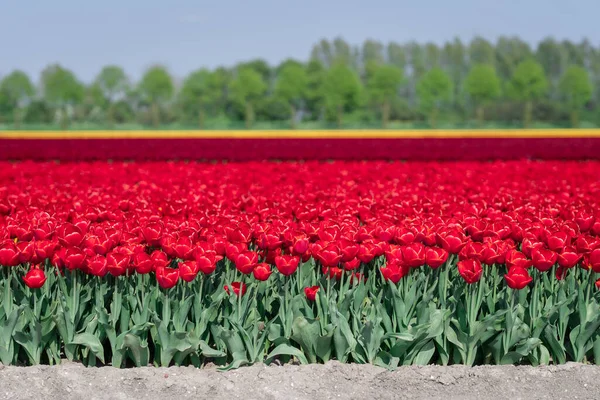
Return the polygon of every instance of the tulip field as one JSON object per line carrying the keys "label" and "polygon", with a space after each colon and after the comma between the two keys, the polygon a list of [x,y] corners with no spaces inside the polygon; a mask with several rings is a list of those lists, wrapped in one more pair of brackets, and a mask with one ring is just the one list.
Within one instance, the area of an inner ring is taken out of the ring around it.
{"label": "tulip field", "polygon": [[600,364],[600,161],[391,162],[378,161],[202,163],[196,162],[0,162],[0,363],[7,365],[57,364],[66,359],[90,366],[109,365],[114,367],[188,365],[201,367],[210,361],[224,370],[257,363],[323,363],[330,360],[373,364],[393,369],[401,365],[447,364],[560,364],[572,361]]}

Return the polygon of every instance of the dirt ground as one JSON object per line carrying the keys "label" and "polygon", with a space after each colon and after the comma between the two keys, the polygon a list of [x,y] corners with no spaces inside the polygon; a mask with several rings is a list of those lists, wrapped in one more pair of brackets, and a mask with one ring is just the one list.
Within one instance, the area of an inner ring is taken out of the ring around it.
{"label": "dirt ground", "polygon": [[485,366],[471,368],[462,366],[441,367],[437,366],[403,367],[393,372],[369,365],[346,365],[334,362],[323,365],[293,366],[271,366],[257,365],[227,372],[220,372],[213,368],[197,369],[190,367],[115,369],[110,367],[86,368],[77,364],[67,363],[60,366],[14,367],[0,367],[0,399],[41,399],[48,400],[87,399],[119,399],[170,400],[191,398],[198,399],[357,399],[503,399],[600,399],[600,367],[572,363],[560,366],[537,367]]}

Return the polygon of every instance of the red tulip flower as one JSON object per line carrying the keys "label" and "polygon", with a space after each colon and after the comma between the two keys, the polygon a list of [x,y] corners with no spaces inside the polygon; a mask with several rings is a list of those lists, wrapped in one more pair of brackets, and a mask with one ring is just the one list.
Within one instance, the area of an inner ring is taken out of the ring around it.
{"label": "red tulip flower", "polygon": [[270,276],[272,272],[269,264],[265,263],[260,263],[252,270],[254,278],[260,281],[267,281]]}
{"label": "red tulip flower", "polygon": [[535,268],[542,272],[549,271],[556,262],[558,258],[558,254],[552,250],[540,248],[533,248],[531,252],[532,263]]}
{"label": "red tulip flower", "polygon": [[314,286],[310,287],[306,287],[305,286],[304,291],[306,298],[310,301],[315,301],[316,299],[317,292],[318,292],[320,287],[318,286]]}
{"label": "red tulip flower", "polygon": [[171,268],[162,267],[157,269],[155,272],[157,281],[160,287],[164,289],[169,289],[175,286],[179,279],[179,270]]}
{"label": "red tulip flower", "polygon": [[233,282],[229,285],[224,285],[224,287],[225,291],[229,294],[233,293],[234,294],[239,297],[243,296],[246,292],[247,291],[247,287],[245,283],[241,282]]}
{"label": "red tulip flower", "polygon": [[437,247],[428,247],[426,251],[426,257],[425,261],[427,265],[431,268],[436,269],[438,268],[446,262],[449,255],[445,249]]}
{"label": "red tulip flower", "polygon": [[45,272],[41,269],[35,268],[31,268],[23,278],[23,280],[28,287],[32,289],[38,289],[42,287],[46,280]]}
{"label": "red tulip flower", "polygon": [[241,273],[246,274],[250,274],[256,265],[258,261],[258,254],[254,252],[250,251],[246,251],[238,254],[235,260],[235,266]]}
{"label": "red tulip flower", "polygon": [[297,269],[300,261],[298,256],[283,255],[275,257],[275,264],[278,271],[282,274],[286,276],[292,275]]}
{"label": "red tulip flower", "polygon": [[480,280],[482,275],[483,271],[480,261],[476,259],[469,259],[467,260],[459,261],[457,266],[459,273],[468,284],[473,284]]}
{"label": "red tulip flower", "polygon": [[508,273],[504,275],[506,281],[508,285],[511,289],[519,290],[522,289],[529,284],[533,280],[526,269],[518,266],[515,266],[510,269]]}
{"label": "red tulip flower", "polygon": [[106,276],[108,271],[107,266],[107,260],[105,256],[100,255],[96,255],[87,260],[87,272],[95,276],[102,277]]}

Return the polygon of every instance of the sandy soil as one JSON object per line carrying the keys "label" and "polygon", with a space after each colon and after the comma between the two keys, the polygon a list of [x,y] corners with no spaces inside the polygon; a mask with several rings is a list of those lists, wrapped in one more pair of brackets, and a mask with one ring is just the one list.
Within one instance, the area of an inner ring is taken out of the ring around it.
{"label": "sandy soil", "polygon": [[90,368],[70,363],[59,366],[15,367],[0,367],[0,399],[90,399],[150,399],[170,400],[191,398],[198,399],[338,399],[482,399],[486,398],[535,399],[600,399],[600,367],[571,363],[566,365],[543,367],[485,366],[470,368],[461,366],[443,367],[436,366],[416,367],[403,367],[393,372],[369,365],[344,365],[334,361],[323,365],[295,366],[271,366],[257,365],[227,372],[221,372],[211,368],[201,370],[190,367],[115,369],[110,367]]}

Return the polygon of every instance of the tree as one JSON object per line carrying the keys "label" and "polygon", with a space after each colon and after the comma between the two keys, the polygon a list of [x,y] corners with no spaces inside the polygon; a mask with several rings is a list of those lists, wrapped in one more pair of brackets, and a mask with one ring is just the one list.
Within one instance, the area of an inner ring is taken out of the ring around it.
{"label": "tree", "polygon": [[35,89],[28,76],[23,71],[15,70],[0,81],[0,91],[7,106],[12,110],[15,129],[19,129],[24,116],[22,110],[31,100],[35,93]]}
{"label": "tree", "polygon": [[245,114],[246,128],[250,129],[254,121],[254,104],[265,92],[267,87],[261,75],[252,68],[248,67],[240,67],[234,79],[231,83],[230,89],[232,98],[237,102],[245,107]]}
{"label": "tree", "polygon": [[47,103],[51,105],[59,114],[60,123],[63,129],[67,129],[69,122],[69,115],[72,111],[72,108],[80,102],[84,96],[84,86],[80,83],[72,72],[57,64],[48,66],[41,74],[41,83],[43,96]]}
{"label": "tree", "polygon": [[200,129],[204,129],[205,114],[207,109],[220,100],[222,93],[222,88],[219,83],[219,77],[216,73],[212,73],[206,69],[200,69],[193,72],[185,79],[181,88],[180,97],[181,102],[184,108],[194,109],[197,114],[198,120],[198,125]]}
{"label": "tree", "polygon": [[367,83],[367,89],[369,97],[381,107],[382,119],[382,127],[386,128],[389,121],[390,111],[392,102],[397,95],[399,87],[403,80],[403,75],[402,70],[391,65],[384,65],[376,67]]}
{"label": "tree", "polygon": [[524,112],[524,127],[529,128],[531,121],[534,101],[539,99],[547,92],[548,84],[542,66],[531,58],[522,62],[517,66],[511,79],[508,85],[508,92],[510,96],[517,100],[525,103]]}
{"label": "tree", "polygon": [[114,124],[115,104],[119,96],[123,96],[129,85],[128,79],[125,73],[121,67],[113,65],[103,67],[95,80],[95,84],[104,98],[108,105],[107,119],[111,127]]}
{"label": "tree", "polygon": [[145,72],[139,85],[139,89],[141,93],[151,105],[151,114],[154,127],[158,127],[160,123],[160,106],[172,98],[174,91],[173,83],[170,75],[166,68],[159,66],[153,66]]}
{"label": "tree", "polygon": [[591,98],[593,89],[587,71],[582,67],[573,65],[568,67],[561,79],[559,87],[561,93],[566,100],[566,104],[570,111],[571,115],[571,122],[573,127],[577,127],[579,123],[579,112]]}
{"label": "tree", "polygon": [[296,112],[301,103],[305,98],[307,90],[308,79],[306,69],[301,63],[291,60],[287,60],[281,67],[278,72],[278,77],[275,86],[275,95],[283,99],[289,104],[291,117],[291,129],[295,128]]}
{"label": "tree", "polygon": [[358,103],[361,87],[360,81],[358,77],[350,67],[342,63],[337,63],[327,71],[323,87],[323,93],[325,104],[329,109],[335,113],[338,127],[342,128],[344,110]]}
{"label": "tree", "polygon": [[320,61],[313,59],[308,64],[306,68],[307,81],[306,96],[307,109],[313,116],[321,117],[323,113],[324,101],[324,84],[327,73],[324,66]]}
{"label": "tree", "polygon": [[468,94],[476,106],[476,110],[477,119],[480,124],[483,124],[484,118],[484,106],[500,96],[501,90],[501,84],[499,79],[493,66],[484,64],[476,64],[470,71],[465,81],[465,88]]}
{"label": "tree", "polygon": [[494,48],[492,44],[484,38],[480,37],[476,37],[469,43],[469,57],[471,64],[476,64],[476,63],[493,65],[495,60]]}
{"label": "tree", "polygon": [[418,81],[416,89],[419,100],[420,107],[424,112],[429,114],[429,122],[431,127],[435,128],[439,111],[443,103],[450,101],[453,89],[452,82],[449,76],[440,68],[433,68],[425,73],[422,78]]}

